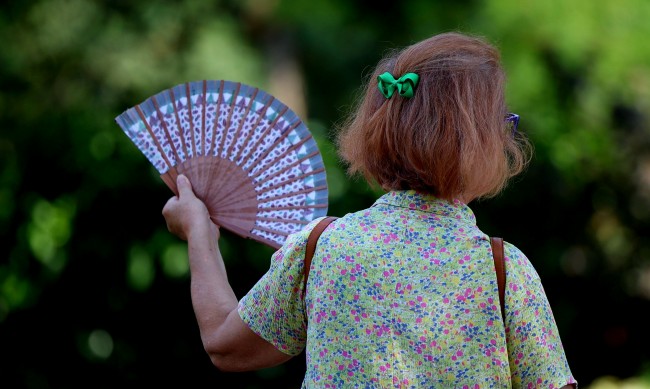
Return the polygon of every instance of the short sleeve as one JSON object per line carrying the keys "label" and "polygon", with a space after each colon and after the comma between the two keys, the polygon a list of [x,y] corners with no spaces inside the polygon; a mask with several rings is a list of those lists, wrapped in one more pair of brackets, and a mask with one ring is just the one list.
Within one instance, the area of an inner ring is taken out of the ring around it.
{"label": "short sleeve", "polygon": [[240,301],[238,307],[238,312],[243,322],[247,324],[252,331],[273,345],[279,350],[290,355],[297,355],[304,349],[306,342],[306,316],[302,296],[304,285],[304,262],[307,240],[311,231],[320,219],[313,221],[302,230],[289,236],[282,247],[272,255],[270,269]]}
{"label": "short sleeve", "polygon": [[506,271],[507,275],[505,304],[506,316],[508,349],[513,388],[558,388],[570,384],[577,384],[570,370],[552,311],[539,277],[536,271],[526,256],[514,246],[506,243],[505,250]]}

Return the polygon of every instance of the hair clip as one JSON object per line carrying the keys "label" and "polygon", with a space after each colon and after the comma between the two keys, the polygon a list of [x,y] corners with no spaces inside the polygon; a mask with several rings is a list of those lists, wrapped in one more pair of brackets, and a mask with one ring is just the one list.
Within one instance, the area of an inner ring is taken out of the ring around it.
{"label": "hair clip", "polygon": [[414,94],[414,90],[417,85],[420,77],[414,73],[407,73],[396,80],[389,71],[377,76],[378,82],[378,87],[383,96],[387,99],[389,99],[397,89],[399,95],[410,99]]}
{"label": "hair clip", "polygon": [[518,126],[519,120],[519,115],[514,113],[507,113],[505,119],[506,125],[509,130],[511,130],[513,136],[516,134]]}

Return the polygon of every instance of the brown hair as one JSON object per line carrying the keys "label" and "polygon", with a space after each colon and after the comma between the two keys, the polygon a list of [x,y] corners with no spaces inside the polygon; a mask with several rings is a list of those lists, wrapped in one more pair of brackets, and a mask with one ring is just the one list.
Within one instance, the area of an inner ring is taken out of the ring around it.
{"label": "brown hair", "polygon": [[[460,198],[468,202],[477,198],[494,196],[504,188],[508,179],[522,171],[530,159],[530,145],[522,135],[507,131],[505,122],[506,108],[504,94],[505,75],[501,65],[498,51],[482,39],[455,33],[437,35],[412,45],[381,60],[370,78],[363,98],[356,109],[342,125],[338,138],[339,154],[349,165],[350,174],[361,173],[370,184],[377,183],[385,190],[400,190],[411,189],[449,200]],[[420,76],[413,98],[409,99],[395,94],[387,100],[377,88],[377,76],[388,71],[396,78],[412,71]]]}

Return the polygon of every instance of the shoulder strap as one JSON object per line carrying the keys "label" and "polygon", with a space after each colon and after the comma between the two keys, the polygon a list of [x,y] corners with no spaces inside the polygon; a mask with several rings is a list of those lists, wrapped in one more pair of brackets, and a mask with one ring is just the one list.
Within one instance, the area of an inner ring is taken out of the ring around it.
{"label": "shoulder strap", "polygon": [[491,237],[491,243],[493,254],[495,268],[497,279],[502,318],[505,324],[505,292],[506,276],[504,260],[504,243],[502,238],[496,237]]}
{"label": "shoulder strap", "polygon": [[305,293],[312,260],[316,247],[319,238],[322,233],[330,223],[334,221],[337,217],[332,216],[328,216],[321,220],[312,230],[308,238],[304,263],[304,273],[305,273],[303,289],[303,298]]}

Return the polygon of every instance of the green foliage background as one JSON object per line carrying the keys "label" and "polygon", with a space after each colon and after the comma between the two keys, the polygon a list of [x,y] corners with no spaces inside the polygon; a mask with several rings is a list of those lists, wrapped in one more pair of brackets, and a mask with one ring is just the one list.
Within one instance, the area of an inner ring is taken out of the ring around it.
{"label": "green foliage background", "polygon": [[[170,194],[153,169],[113,121],[119,113],[156,93],[181,82],[205,79],[231,79],[254,85],[280,96],[307,121],[325,157],[331,194],[329,214],[340,215],[371,205],[378,194],[360,180],[347,177],[332,145],[336,124],[350,108],[368,72],[387,50],[415,42],[438,32],[456,30],[485,36],[500,48],[509,79],[508,97],[511,110],[522,115],[520,126],[537,148],[530,168],[496,199],[471,204],[480,226],[488,234],[502,236],[522,249],[538,269],[553,307],[569,361],[582,387],[615,387],[631,382],[644,388],[650,386],[650,335],[645,318],[650,307],[650,2],[644,0],[580,0],[346,1],[342,0],[150,1],[37,0],[5,2],[0,8],[0,384],[8,388],[120,387],[125,385],[199,387],[299,387],[305,359],[296,358],[284,366],[251,373],[225,374],[214,369],[203,351],[191,307],[185,245],[167,232],[160,211]],[[266,270],[273,250],[226,233],[221,243],[234,290],[241,297]]]}

